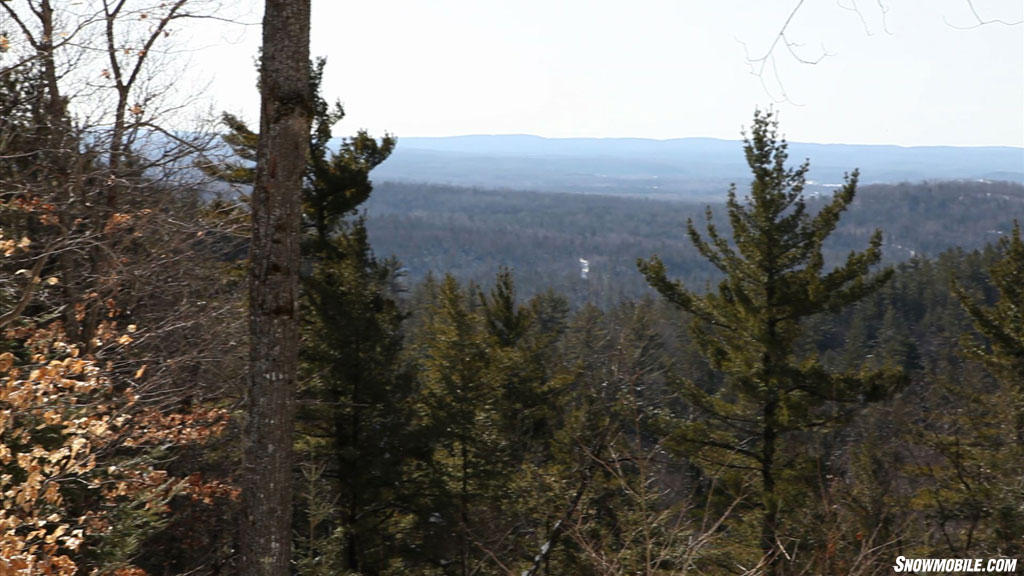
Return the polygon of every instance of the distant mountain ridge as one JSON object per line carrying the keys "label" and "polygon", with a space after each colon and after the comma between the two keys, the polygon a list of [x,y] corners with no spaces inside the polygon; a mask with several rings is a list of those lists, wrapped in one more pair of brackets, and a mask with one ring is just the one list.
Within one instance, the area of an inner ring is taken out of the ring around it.
{"label": "distant mountain ridge", "polygon": [[[742,155],[742,141],[701,138],[659,140],[636,138],[547,138],[529,135],[471,135],[446,137],[401,137],[394,155],[373,173],[376,180],[417,182],[558,192],[592,193],[669,198],[705,199],[723,196],[729,182],[744,183],[750,177]],[[1024,147],[958,147],[946,146],[906,147],[887,145],[822,144],[791,142],[789,155],[794,164],[811,159],[811,190],[841,183],[844,173],[859,167],[863,183],[964,179],[1024,182]]]}

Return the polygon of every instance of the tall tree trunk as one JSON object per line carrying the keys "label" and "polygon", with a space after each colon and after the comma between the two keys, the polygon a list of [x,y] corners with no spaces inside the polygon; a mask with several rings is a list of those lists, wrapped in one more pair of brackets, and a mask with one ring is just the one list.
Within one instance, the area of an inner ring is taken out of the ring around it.
{"label": "tall tree trunk", "polygon": [[[61,91],[54,49],[55,28],[54,23],[54,13],[50,0],[42,0],[37,11],[31,8],[39,19],[42,35],[35,45],[41,66],[46,87],[46,117],[47,151],[44,162],[50,179],[64,183],[56,187],[56,199],[59,206],[67,205],[71,196],[71,187],[76,178],[72,178],[70,143],[72,128],[67,116],[66,100]],[[67,337],[72,342],[88,345],[88,340],[82,338],[82,329],[74,304],[83,300],[77,281],[83,274],[83,265],[69,250],[59,250],[57,259],[61,272],[61,285],[70,305],[64,307],[64,325]],[[60,210],[57,215],[64,231],[72,231],[74,218],[70,210]]]}
{"label": "tall tree trunk", "polygon": [[764,420],[762,432],[762,499],[764,508],[761,529],[761,548],[763,557],[767,560],[765,575],[770,576],[777,576],[780,572],[782,559],[777,546],[778,514],[778,506],[774,471],[776,447],[778,401],[774,397],[769,399],[764,408]]}
{"label": "tall tree trunk", "polygon": [[249,402],[243,484],[243,516],[239,536],[240,573],[255,576],[287,576],[290,572],[291,539],[292,443],[298,351],[297,312],[301,183],[306,164],[312,108],[309,78],[309,46],[310,0],[266,0],[263,27],[263,45],[260,83],[262,104],[256,179],[252,194],[252,238],[250,256],[250,343]]}

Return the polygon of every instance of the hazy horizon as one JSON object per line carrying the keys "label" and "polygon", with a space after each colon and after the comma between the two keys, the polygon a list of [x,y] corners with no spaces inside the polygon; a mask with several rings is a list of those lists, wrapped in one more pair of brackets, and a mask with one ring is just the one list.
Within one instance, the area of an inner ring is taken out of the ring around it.
{"label": "hazy horizon", "polygon": [[[329,100],[340,99],[348,115],[333,131],[338,137],[364,129],[377,136],[389,131],[400,138],[492,134],[528,134],[554,138],[577,137],[671,139],[693,137],[736,139],[756,108],[776,107],[783,132],[794,142],[928,146],[1024,146],[1024,23],[1024,2],[1012,0],[908,0],[897,3],[830,3],[802,3],[761,75],[751,74],[751,59],[765,54],[798,3],[793,0],[694,2],[644,0],[626,6],[609,0],[524,0],[515,4],[451,0],[381,0],[359,3],[315,2],[313,8],[311,55],[327,57],[322,93]],[[238,0],[236,7],[253,26],[230,27],[219,21],[196,33],[197,43],[211,48],[197,52],[199,73],[209,76],[214,109],[232,111],[254,123],[258,112],[254,60],[260,36],[261,5],[254,0]],[[982,18],[1016,23],[978,25],[972,7]]]}
{"label": "hazy horizon", "polygon": [[[659,137],[625,136],[548,136],[523,132],[487,133],[474,133],[448,134],[406,136],[396,135],[399,145],[404,140],[450,139],[482,137],[527,137],[548,140],[636,140],[658,142],[667,142],[683,140],[711,140],[725,142],[742,142],[743,138],[738,134],[735,138],[695,135],[691,136]],[[1024,143],[1016,145],[991,145],[987,144],[965,145],[933,144],[911,145],[885,143],[792,140],[786,139],[790,144],[804,144],[869,147],[922,148],[1003,148],[1018,149],[1024,152]]]}
{"label": "hazy horizon", "polygon": [[[647,139],[643,138],[553,138],[521,134],[399,138],[396,152],[372,173],[374,180],[418,181],[493,188],[690,198],[724,194],[728,183],[742,181],[750,175],[739,140],[708,138]],[[1024,148],[1005,146],[964,147],[950,146],[923,146],[907,147],[872,144],[865,145],[789,141],[790,165],[809,159],[808,184],[819,188],[839,185],[848,173],[858,168],[862,183],[916,181],[967,180],[1024,182]]]}

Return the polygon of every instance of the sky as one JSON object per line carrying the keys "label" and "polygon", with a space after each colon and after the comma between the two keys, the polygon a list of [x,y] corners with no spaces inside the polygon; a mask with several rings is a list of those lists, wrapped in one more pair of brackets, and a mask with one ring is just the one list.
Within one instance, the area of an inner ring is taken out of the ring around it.
{"label": "sky", "polygon": [[[334,132],[343,136],[361,129],[403,137],[478,134],[531,134],[549,137],[738,138],[755,108],[773,106],[779,113],[783,131],[791,141],[860,144],[991,146],[1024,146],[1024,23],[1024,1],[1004,0],[805,0],[794,13],[799,0],[362,0],[313,0],[311,55],[328,57],[323,94],[344,104],[347,115]],[[194,32],[203,48],[193,56],[215,107],[257,121],[258,99],[252,60],[260,41],[261,1],[245,0],[238,17],[251,25],[211,24]],[[780,42],[761,75],[753,72],[790,15],[785,42]],[[971,6],[982,19],[1016,22],[979,25]]]}

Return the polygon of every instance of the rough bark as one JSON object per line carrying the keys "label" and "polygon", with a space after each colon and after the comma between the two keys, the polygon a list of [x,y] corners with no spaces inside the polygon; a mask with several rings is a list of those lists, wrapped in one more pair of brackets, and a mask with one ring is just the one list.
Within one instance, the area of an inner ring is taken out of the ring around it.
{"label": "rough bark", "polygon": [[252,237],[250,257],[250,352],[249,401],[243,485],[243,518],[239,536],[240,574],[257,576],[285,576],[290,573],[292,440],[298,348],[297,312],[301,181],[306,163],[312,108],[309,80],[310,0],[266,0],[263,24],[263,46],[261,70],[261,117],[256,179],[252,195]]}

